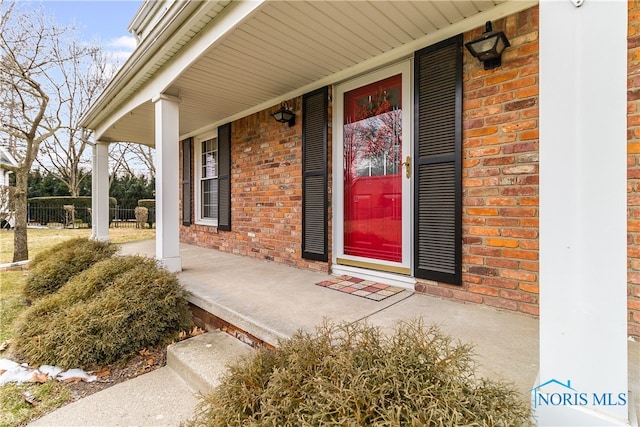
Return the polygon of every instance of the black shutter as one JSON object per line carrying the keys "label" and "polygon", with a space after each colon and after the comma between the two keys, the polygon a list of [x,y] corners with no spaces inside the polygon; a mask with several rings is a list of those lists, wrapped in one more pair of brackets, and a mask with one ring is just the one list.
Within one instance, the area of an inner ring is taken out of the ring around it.
{"label": "black shutter", "polygon": [[218,160],[219,164],[218,177],[218,229],[224,231],[231,231],[231,123],[218,127]]}
{"label": "black shutter", "polygon": [[419,51],[415,55],[415,177],[415,277],[453,284],[461,284],[462,232],[461,135],[462,127],[462,34]]}
{"label": "black shutter", "polygon": [[328,227],[327,222],[328,200],[327,178],[328,104],[328,89],[325,87],[303,95],[302,118],[302,151],[303,155],[302,172],[302,204],[302,225],[303,229],[302,242],[302,258],[323,261],[328,261]]}
{"label": "black shutter", "polygon": [[192,188],[191,184],[192,164],[192,138],[190,138],[182,141],[182,217],[182,224],[185,226],[191,226],[192,208]]}

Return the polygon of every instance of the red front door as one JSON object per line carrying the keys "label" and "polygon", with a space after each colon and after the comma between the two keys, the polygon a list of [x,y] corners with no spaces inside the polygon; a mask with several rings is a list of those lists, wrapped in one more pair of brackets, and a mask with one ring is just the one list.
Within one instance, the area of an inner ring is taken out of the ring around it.
{"label": "red front door", "polygon": [[402,133],[402,74],[393,76],[344,93],[343,151],[344,203],[344,254],[354,256],[396,262],[402,261]]}

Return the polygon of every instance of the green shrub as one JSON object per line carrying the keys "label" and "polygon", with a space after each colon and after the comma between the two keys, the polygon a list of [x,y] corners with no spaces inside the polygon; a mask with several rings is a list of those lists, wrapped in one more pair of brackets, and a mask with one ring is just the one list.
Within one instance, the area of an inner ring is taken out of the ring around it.
{"label": "green shrub", "polygon": [[261,350],[253,356],[229,368],[219,387],[201,402],[199,412],[189,425],[196,426],[300,426],[304,425],[377,426],[448,426],[475,425],[510,426],[528,424],[530,408],[508,385],[474,377],[474,364],[469,346],[458,344],[434,327],[426,328],[418,321],[399,324],[392,336],[384,335],[380,329],[365,324],[347,325],[324,325],[313,335],[299,332],[289,340],[282,342],[277,350]]}
{"label": "green shrub", "polygon": [[142,199],[138,200],[137,205],[141,207],[146,207],[148,210],[148,218],[147,223],[149,224],[149,228],[153,228],[153,224],[155,223],[155,199]]}
{"label": "green shrub", "polygon": [[38,254],[29,265],[29,275],[24,290],[24,295],[27,300],[35,300],[54,293],[72,277],[90,267],[97,262],[110,257],[118,250],[117,246],[109,243],[90,240],[86,238],[78,238],[65,241]]}
{"label": "green shrub", "polygon": [[12,344],[14,352],[24,357],[32,364],[54,364],[64,368],[75,367],[90,368],[122,360],[146,348],[169,342],[177,337],[180,331],[189,329],[191,325],[191,316],[186,298],[187,294],[174,275],[158,267],[154,259],[132,256],[106,259],[74,277],[55,294],[38,301],[18,318]]}

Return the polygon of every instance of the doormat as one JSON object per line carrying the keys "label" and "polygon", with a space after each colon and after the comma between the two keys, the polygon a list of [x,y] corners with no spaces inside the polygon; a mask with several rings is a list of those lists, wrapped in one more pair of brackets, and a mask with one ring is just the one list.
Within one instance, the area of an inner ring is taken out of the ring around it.
{"label": "doormat", "polygon": [[336,290],[353,295],[355,295],[376,301],[381,301],[404,290],[403,288],[388,285],[349,276],[342,276],[316,283],[316,285]]}

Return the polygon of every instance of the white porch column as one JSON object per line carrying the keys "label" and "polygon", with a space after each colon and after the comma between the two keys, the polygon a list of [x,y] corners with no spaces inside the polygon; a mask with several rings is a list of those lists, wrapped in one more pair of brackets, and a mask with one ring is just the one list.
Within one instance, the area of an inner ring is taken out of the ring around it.
{"label": "white porch column", "polygon": [[181,259],[179,253],[179,120],[179,101],[177,97],[162,94],[153,99],[155,106],[155,133],[156,155],[156,258],[171,272],[181,271]]}
{"label": "white porch column", "polygon": [[586,0],[579,8],[571,0],[553,1],[542,0],[540,7],[540,378],[531,393],[539,425],[586,426],[629,425],[630,398],[628,393],[627,350],[626,158],[627,2]]}
{"label": "white porch column", "polygon": [[97,141],[92,147],[92,228],[91,239],[101,241],[109,241],[109,164],[108,151],[109,143],[101,141]]}

